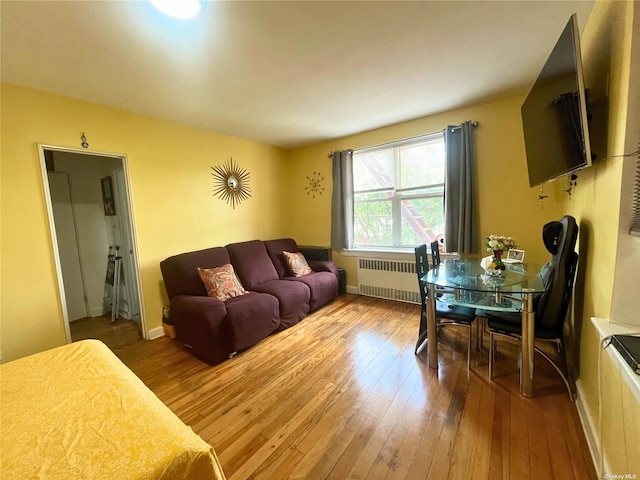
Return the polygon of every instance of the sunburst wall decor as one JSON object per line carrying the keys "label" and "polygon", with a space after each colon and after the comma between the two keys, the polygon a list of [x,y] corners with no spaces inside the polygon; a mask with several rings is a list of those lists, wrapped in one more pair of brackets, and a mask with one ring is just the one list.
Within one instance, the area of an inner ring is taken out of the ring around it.
{"label": "sunburst wall decor", "polygon": [[212,175],[214,179],[214,188],[213,195],[231,204],[232,208],[243,201],[251,197],[249,184],[249,179],[250,173],[236,164],[231,157],[222,165],[212,167]]}
{"label": "sunburst wall decor", "polygon": [[320,184],[324,179],[319,172],[314,171],[312,177],[307,176],[307,179],[309,182],[308,186],[304,188],[309,196],[310,193],[315,199],[316,194],[322,194],[325,188]]}

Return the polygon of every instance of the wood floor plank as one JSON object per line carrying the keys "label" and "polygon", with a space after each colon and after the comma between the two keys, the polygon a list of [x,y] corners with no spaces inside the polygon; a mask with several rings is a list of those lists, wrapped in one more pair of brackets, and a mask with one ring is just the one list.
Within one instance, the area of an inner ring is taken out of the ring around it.
{"label": "wood floor plank", "polygon": [[[389,383],[388,374],[394,375],[398,371],[395,365],[399,352],[374,343],[370,348],[362,348],[365,346],[359,343],[358,354],[367,358],[370,352],[374,352],[374,356],[367,362],[368,368],[362,369],[357,373],[356,382],[351,384],[349,393],[357,395],[355,402],[361,407],[356,409],[352,405],[350,409],[353,414],[343,418],[343,429],[332,428],[339,432],[327,448],[320,448],[325,442],[313,446],[312,448],[319,457],[316,462],[302,461],[295,473],[294,478],[325,478],[329,473],[342,458],[348,459],[352,457],[347,452],[348,448],[352,448],[367,435],[362,425],[373,420],[370,412],[379,412],[388,402],[384,395],[377,395],[378,391]],[[403,328],[403,322],[398,322],[397,327],[389,338],[395,339],[395,335],[402,335],[401,342],[406,341],[408,332]],[[309,441],[299,447],[306,450]],[[341,471],[346,460],[336,468]],[[387,326],[392,322],[386,321]]]}
{"label": "wood floor plank", "polygon": [[469,474],[471,460],[472,458],[471,454],[476,436],[476,429],[479,415],[484,412],[480,411],[482,384],[475,376],[471,375],[469,387],[467,391],[461,418],[453,442],[451,456],[449,473],[448,474],[449,478],[467,478]]}
{"label": "wood floor plank", "polygon": [[531,458],[531,465],[535,467],[535,472],[532,473],[533,478],[553,478],[550,461],[551,457],[554,453],[550,450],[546,434],[545,417],[544,411],[539,402],[529,402],[527,418],[527,426],[530,441],[528,454]]}
{"label": "wood floor plank", "polygon": [[451,464],[451,458],[455,435],[459,425],[464,407],[466,394],[468,386],[468,379],[466,367],[466,363],[460,361],[456,381],[452,384],[452,388],[444,391],[448,394],[446,396],[441,393],[440,398],[442,402],[448,402],[446,409],[442,408],[443,414],[436,446],[428,475],[433,478],[449,478],[449,472]]}
{"label": "wood floor plank", "polygon": [[393,404],[385,415],[394,424],[388,426],[388,433],[384,432],[383,423],[377,428],[379,441],[384,440],[372,468],[368,472],[367,477],[374,478],[404,478],[408,472],[414,457],[417,443],[421,430],[415,421],[415,417],[407,414],[411,409],[411,395],[416,385],[421,379],[416,376],[414,380],[406,384],[412,388],[405,397],[404,393],[393,402],[399,409],[397,413],[393,413]]}
{"label": "wood floor plank", "polygon": [[297,411],[273,436],[238,469],[229,476],[229,480],[238,479],[246,479],[264,462],[277,447],[287,437],[289,432],[302,422],[335,390],[336,384],[328,383],[320,387],[317,394],[302,408]]}
{"label": "wood floor plank", "polygon": [[595,470],[589,467],[592,461],[584,433],[580,428],[581,424],[577,411],[571,404],[563,406],[565,414],[566,424],[566,439],[571,457],[572,467],[575,479],[583,479],[594,480],[597,478]]}
{"label": "wood floor plank", "polygon": [[495,382],[487,380],[487,350],[475,353],[471,373],[466,370],[466,329],[446,328],[439,337],[439,370],[427,367],[428,351],[413,355],[419,320],[419,306],[346,294],[328,306],[312,314],[293,327],[276,334],[219,365],[209,366],[193,356],[177,341],[165,337],[115,349],[116,354],[193,430],[214,446],[227,477],[234,480],[337,479],[423,479],[596,478],[576,411],[556,373],[543,362],[536,362],[536,398],[524,399],[517,391],[517,349],[501,347]]}
{"label": "wood floor plank", "polygon": [[550,457],[552,473],[556,478],[571,478],[580,479],[593,478],[588,471],[583,470],[583,461],[576,457],[576,452],[572,452],[573,449],[579,450],[579,446],[574,443],[571,431],[574,427],[570,417],[565,414],[563,405],[554,402],[549,398],[545,397],[540,400],[544,403],[544,420],[548,434],[550,449],[554,454]]}
{"label": "wood floor plank", "polygon": [[474,434],[472,451],[470,453],[470,462],[468,478],[473,479],[478,478],[480,479],[489,478],[492,440],[492,432],[495,398],[495,392],[491,385],[482,381],[482,389],[480,401],[478,409],[479,413]]}
{"label": "wood floor plank", "polygon": [[517,393],[511,393],[510,438],[509,477],[515,479],[521,480],[533,478],[531,476],[529,438],[529,434],[527,422],[527,399],[521,396]]}
{"label": "wood floor plank", "polygon": [[117,318],[114,323],[111,323],[111,314],[95,317],[88,317],[69,322],[69,327],[72,341],[75,342],[87,339],[96,339],[100,340],[112,349],[118,349],[133,344],[142,340],[139,323],[135,321],[126,319],[122,317]]}
{"label": "wood floor plank", "polygon": [[[417,377],[411,377],[411,366],[415,367],[415,362],[406,361],[403,357],[396,368],[390,369],[379,387],[384,390],[370,399],[379,408],[371,409],[374,414],[369,414],[357,435],[357,442],[352,442],[344,453],[340,461],[327,478],[345,478],[347,475],[352,478],[363,478],[369,475],[373,478],[383,478],[387,473],[376,472],[373,467],[376,462],[384,464],[385,460],[381,452],[383,446],[403,411],[414,386],[417,381]],[[375,412],[385,412],[378,417]]]}
{"label": "wood floor plank", "polygon": [[288,478],[292,470],[297,466],[304,456],[305,454],[296,449],[291,448],[286,450],[286,452],[277,463],[263,463],[262,468],[256,471],[256,473],[252,477],[257,480],[261,479],[270,480],[280,480],[284,478]]}
{"label": "wood floor plank", "polygon": [[421,470],[416,464],[416,458],[423,458],[423,452],[419,449],[419,445],[428,427],[428,422],[433,412],[429,407],[436,397],[438,389],[433,386],[438,384],[438,376],[435,370],[428,368],[427,363],[417,362],[417,373],[419,377],[409,398],[405,410],[384,446],[388,450],[393,448],[393,464],[386,476],[387,479],[402,479],[409,478],[412,467],[416,473]]}
{"label": "wood floor plank", "polygon": [[[449,466],[448,458],[444,465],[435,465],[434,460],[438,451],[441,459],[448,455],[449,444],[439,447],[441,437],[446,429],[446,422],[452,419],[452,412],[455,416],[456,408],[451,409],[453,395],[464,363],[460,360],[456,362],[445,361],[445,349],[439,349],[439,365],[437,378],[438,382],[433,384],[431,389],[434,394],[428,408],[432,406],[426,426],[417,449],[417,453],[409,471],[408,478],[415,479],[423,479],[430,475],[435,475],[434,471],[439,471],[446,476]],[[467,376],[465,371],[463,378]],[[466,371],[466,361],[464,367]]]}
{"label": "wood floor plank", "polygon": [[495,398],[491,441],[491,451],[489,469],[489,478],[509,479],[510,456],[511,442],[512,438],[510,435],[511,407],[511,396],[509,392],[499,388],[495,390]]}

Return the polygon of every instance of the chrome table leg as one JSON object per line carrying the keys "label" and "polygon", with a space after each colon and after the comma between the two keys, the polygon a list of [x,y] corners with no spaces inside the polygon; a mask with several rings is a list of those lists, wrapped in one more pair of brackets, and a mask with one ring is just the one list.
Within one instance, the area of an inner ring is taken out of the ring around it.
{"label": "chrome table leg", "polygon": [[533,289],[523,289],[522,292],[524,297],[524,301],[522,313],[522,340],[521,338],[522,363],[520,371],[520,393],[526,397],[533,397],[534,359],[535,323],[535,314],[533,310]]}

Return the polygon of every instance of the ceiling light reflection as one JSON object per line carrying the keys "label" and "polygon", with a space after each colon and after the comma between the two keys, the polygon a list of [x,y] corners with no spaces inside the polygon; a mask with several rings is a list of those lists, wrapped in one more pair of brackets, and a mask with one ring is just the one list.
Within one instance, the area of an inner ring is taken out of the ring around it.
{"label": "ceiling light reflection", "polygon": [[155,6],[159,10],[167,15],[181,19],[188,19],[193,18],[198,15],[201,9],[200,0],[150,0],[151,4]]}

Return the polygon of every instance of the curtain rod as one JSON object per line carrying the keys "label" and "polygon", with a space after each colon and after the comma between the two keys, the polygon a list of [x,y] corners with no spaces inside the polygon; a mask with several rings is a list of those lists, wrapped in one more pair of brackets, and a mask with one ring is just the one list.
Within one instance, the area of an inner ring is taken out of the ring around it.
{"label": "curtain rod", "polygon": [[[471,123],[472,127],[478,127],[480,122],[474,121],[472,122]],[[451,127],[453,131],[454,130],[457,129],[462,128],[462,124],[459,125]]]}
{"label": "curtain rod", "polygon": [[[383,146],[388,144],[395,143],[397,142],[388,142],[381,144],[372,146],[367,148]],[[480,126],[478,121],[474,121],[472,122],[471,123],[472,127],[476,127]],[[462,128],[462,124],[455,126],[452,127],[452,130]],[[332,158],[332,156],[334,152],[332,151],[327,154],[327,158]]]}

